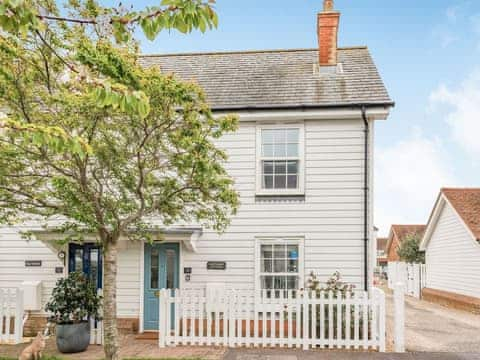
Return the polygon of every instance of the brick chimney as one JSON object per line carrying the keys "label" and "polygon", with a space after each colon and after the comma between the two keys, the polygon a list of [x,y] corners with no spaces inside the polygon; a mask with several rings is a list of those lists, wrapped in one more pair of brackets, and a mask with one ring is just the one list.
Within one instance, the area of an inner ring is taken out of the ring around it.
{"label": "brick chimney", "polygon": [[334,0],[324,0],[323,11],[318,14],[318,32],[319,54],[319,66],[333,66],[337,65],[337,41],[340,12],[334,10]]}

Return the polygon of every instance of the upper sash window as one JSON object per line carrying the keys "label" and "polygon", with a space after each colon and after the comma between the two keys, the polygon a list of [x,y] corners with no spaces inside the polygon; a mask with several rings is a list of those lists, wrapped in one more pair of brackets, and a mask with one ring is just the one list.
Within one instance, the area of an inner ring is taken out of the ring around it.
{"label": "upper sash window", "polygon": [[257,135],[258,143],[257,154],[258,160],[257,169],[257,193],[264,194],[303,194],[303,169],[304,165],[303,152],[303,126],[297,125],[285,125],[281,126],[262,126],[258,128]]}

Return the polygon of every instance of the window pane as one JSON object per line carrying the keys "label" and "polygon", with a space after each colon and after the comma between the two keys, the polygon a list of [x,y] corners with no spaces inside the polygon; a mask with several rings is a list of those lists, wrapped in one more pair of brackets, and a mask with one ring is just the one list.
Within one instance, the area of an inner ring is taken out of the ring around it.
{"label": "window pane", "polygon": [[298,245],[287,245],[287,257],[290,259],[298,259]]}
{"label": "window pane", "polygon": [[297,273],[298,271],[298,260],[294,260],[290,259],[289,258],[287,268],[287,272],[292,273]]}
{"label": "window pane", "polygon": [[99,257],[98,249],[91,249],[90,252],[90,279],[95,288],[98,286],[98,255]]}
{"label": "window pane", "polygon": [[264,161],[263,164],[263,170],[264,174],[273,174],[274,168],[274,162],[272,161]]}
{"label": "window pane", "polygon": [[299,141],[299,129],[288,129],[287,132],[287,142],[290,143],[298,143]]}
{"label": "window pane", "polygon": [[83,249],[75,249],[75,267],[74,271],[79,272],[83,272]]}
{"label": "window pane", "polygon": [[263,188],[268,189],[273,189],[274,185],[273,184],[273,176],[269,175],[265,175],[264,177],[263,175]]}
{"label": "window pane", "polygon": [[287,165],[285,161],[275,161],[275,174],[277,175],[286,174],[287,169]]}
{"label": "window pane", "polygon": [[274,262],[274,272],[277,273],[282,273],[286,272],[286,260],[284,259],[275,259]]}
{"label": "window pane", "polygon": [[293,290],[298,289],[298,277],[296,276],[288,276],[287,279],[287,289]]}
{"label": "window pane", "polygon": [[286,145],[283,143],[276,143],[274,146],[274,156],[277,157],[285,157],[286,155]]}
{"label": "window pane", "polygon": [[158,289],[159,287],[159,280],[158,282],[159,276],[159,252],[157,248],[153,248],[151,251],[151,282],[150,287],[153,289]]}
{"label": "window pane", "polygon": [[295,175],[288,175],[287,180],[287,188],[290,189],[296,189],[297,187],[297,176]]}
{"label": "window pane", "polygon": [[275,189],[285,189],[286,187],[286,176],[284,175],[278,175],[280,176],[275,176],[275,183],[274,185]]}
{"label": "window pane", "polygon": [[291,157],[295,157],[298,156],[298,144],[288,144],[287,147],[287,156]]}
{"label": "window pane", "polygon": [[262,281],[262,289],[272,289],[273,287],[273,277],[271,276],[262,276],[261,283]]}
{"label": "window pane", "polygon": [[274,257],[277,258],[282,258],[282,259],[286,258],[286,246],[284,245],[274,245]]}
{"label": "window pane", "polygon": [[273,272],[272,265],[272,260],[270,259],[264,259],[262,262],[262,269],[261,271],[265,273],[269,273]]}
{"label": "window pane", "polygon": [[273,157],[274,155],[274,145],[263,145],[262,148],[263,148],[262,152],[264,157]]}
{"label": "window pane", "polygon": [[273,250],[272,245],[262,245],[261,248],[261,257],[264,258],[270,258],[270,260],[273,256]]}
{"label": "window pane", "polygon": [[262,130],[262,144],[273,144],[274,140],[274,136],[275,130]]}
{"label": "window pane", "polygon": [[285,144],[286,142],[286,130],[284,129],[275,129],[274,132],[274,140],[275,144]]}
{"label": "window pane", "polygon": [[171,289],[175,288],[175,272],[176,254],[175,250],[174,250],[168,249],[170,250],[166,250],[166,287],[167,289]]}
{"label": "window pane", "polygon": [[298,161],[288,161],[287,170],[289,175],[290,174],[297,174],[298,168]]}
{"label": "window pane", "polygon": [[282,276],[275,276],[274,279],[274,285],[273,283],[274,289],[285,289],[286,287],[286,277]]}

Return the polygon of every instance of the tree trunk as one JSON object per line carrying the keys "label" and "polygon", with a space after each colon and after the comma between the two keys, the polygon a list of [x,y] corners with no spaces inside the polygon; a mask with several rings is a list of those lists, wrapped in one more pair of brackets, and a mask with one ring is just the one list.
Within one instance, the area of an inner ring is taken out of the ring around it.
{"label": "tree trunk", "polygon": [[117,318],[116,290],[117,284],[117,239],[114,239],[104,246],[104,275],[103,298],[103,309],[104,341],[105,360],[115,360],[119,359],[118,352],[118,341]]}

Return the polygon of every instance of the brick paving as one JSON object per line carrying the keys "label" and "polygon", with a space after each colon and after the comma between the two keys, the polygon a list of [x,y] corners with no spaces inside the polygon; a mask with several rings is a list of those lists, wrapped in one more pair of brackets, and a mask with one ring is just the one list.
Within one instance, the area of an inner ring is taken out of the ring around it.
{"label": "brick paving", "polygon": [[[226,349],[222,347],[189,347],[185,346],[170,347],[162,349],[158,348],[158,342],[154,340],[136,340],[134,335],[127,335],[120,338],[120,358],[127,358],[136,357],[157,359],[162,358],[199,358],[203,360],[213,360],[222,359]],[[54,338],[47,341],[47,346],[44,352],[45,355],[58,356],[63,359],[74,360],[99,360],[104,358],[103,347],[96,345],[90,345],[86,352],[74,354],[61,354],[57,351]],[[16,358],[20,353],[28,344],[28,342],[20,345],[0,345],[0,356],[12,357]]]}

